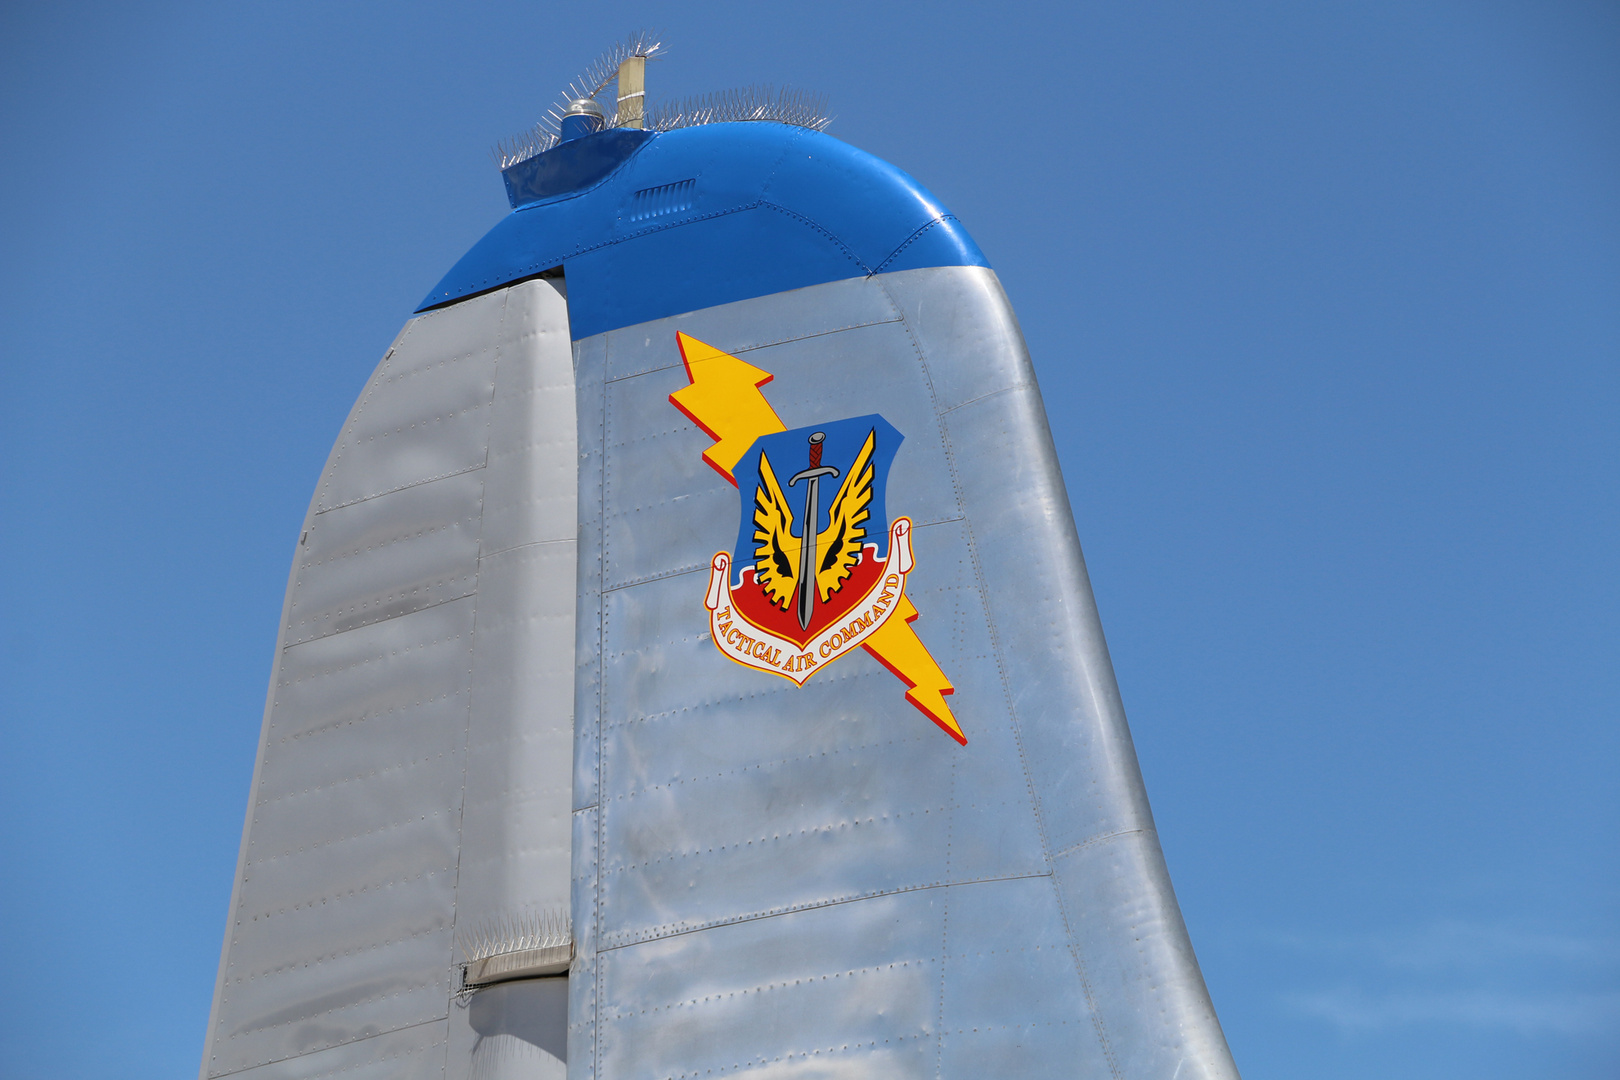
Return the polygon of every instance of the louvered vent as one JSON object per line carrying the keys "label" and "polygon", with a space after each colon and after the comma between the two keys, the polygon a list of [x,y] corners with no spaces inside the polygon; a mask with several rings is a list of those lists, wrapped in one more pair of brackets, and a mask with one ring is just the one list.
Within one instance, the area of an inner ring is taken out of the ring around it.
{"label": "louvered vent", "polygon": [[696,179],[686,179],[677,182],[640,190],[634,193],[630,218],[631,222],[640,222],[689,210],[694,206]]}

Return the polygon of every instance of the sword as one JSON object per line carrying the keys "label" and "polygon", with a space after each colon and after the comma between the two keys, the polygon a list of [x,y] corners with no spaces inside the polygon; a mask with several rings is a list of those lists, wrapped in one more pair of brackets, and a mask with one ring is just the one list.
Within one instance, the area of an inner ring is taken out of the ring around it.
{"label": "sword", "polygon": [[838,468],[820,465],[825,437],[824,432],[815,432],[809,438],[809,467],[790,478],[789,487],[803,479],[807,487],[803,519],[800,569],[795,599],[797,617],[802,629],[808,629],[817,596],[815,577],[818,515],[818,491],[820,479],[825,476],[838,477]]}

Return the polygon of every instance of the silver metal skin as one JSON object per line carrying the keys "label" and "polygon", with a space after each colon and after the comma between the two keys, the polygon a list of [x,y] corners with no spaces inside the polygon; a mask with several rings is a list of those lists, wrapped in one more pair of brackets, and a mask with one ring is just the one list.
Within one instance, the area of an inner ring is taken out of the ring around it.
{"label": "silver metal skin", "polygon": [[201,1076],[279,1077],[562,1076],[564,980],[532,980],[489,991],[477,1010],[459,991],[462,965],[489,957],[568,942],[576,492],[575,396],[565,298],[557,281],[530,281],[410,320],[367,383],[325,467],[301,534],[287,595]]}
{"label": "silver metal skin", "polygon": [[[574,837],[576,962],[570,977],[570,1080],[714,1076],[1228,1078],[1237,1075],[1187,937],[1157,840],[1029,357],[1000,283],[989,269],[939,267],[831,283],[630,327],[575,343],[581,469]],[[904,686],[864,652],[846,656],[801,686],[729,661],[710,642],[703,603],[711,556],[735,544],[739,492],[700,459],[713,440],[671,408],[669,394],[686,386],[677,329],[774,375],[763,393],[789,430],[878,411],[906,436],[888,478],[888,514],[913,518],[915,630],[956,687],[950,702],[969,742],[959,747],[903,699]]]}
{"label": "silver metal skin", "polygon": [[[561,282],[528,281],[411,319],[368,383],[329,458],[302,533],[289,585],[201,1077],[667,1080],[725,1075],[980,1079],[987,1076],[1194,1079],[1237,1077],[1190,945],[1160,851],[1029,358],[1001,285],[987,268],[936,268],[850,279],[646,323],[571,343]],[[956,688],[949,702],[969,741],[961,747],[905,700],[903,682],[858,649],[798,685],[730,661],[713,646],[704,599],[712,556],[737,542],[739,492],[700,458],[712,441],[668,401],[687,384],[676,329],[773,374],[763,391],[787,429],[879,412],[904,435],[885,489],[889,516],[911,518],[913,627]],[[517,978],[555,968],[572,947],[567,977]]]}

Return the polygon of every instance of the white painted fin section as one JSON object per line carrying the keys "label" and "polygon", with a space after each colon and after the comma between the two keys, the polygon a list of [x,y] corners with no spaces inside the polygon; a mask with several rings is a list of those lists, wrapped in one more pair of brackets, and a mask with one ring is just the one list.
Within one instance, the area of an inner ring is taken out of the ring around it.
{"label": "white painted fin section", "polygon": [[464,967],[511,978],[570,956],[570,806],[573,721],[577,447],[575,393],[566,303],[560,280],[527,281],[410,320],[369,380],[327,463],[300,536],[285,605],[201,1076],[384,1078],[562,1075],[565,980],[541,980],[461,995]]}

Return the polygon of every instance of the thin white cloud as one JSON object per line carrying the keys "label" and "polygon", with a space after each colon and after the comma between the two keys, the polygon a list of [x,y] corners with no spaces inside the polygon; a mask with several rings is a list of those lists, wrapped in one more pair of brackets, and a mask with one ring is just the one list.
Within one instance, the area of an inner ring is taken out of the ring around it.
{"label": "thin white cloud", "polygon": [[1457,1027],[1530,1036],[1582,1037],[1620,1032],[1620,938],[1504,923],[1442,920],[1420,926],[1361,933],[1264,933],[1260,938],[1267,946],[1293,954],[1288,968],[1332,989],[1298,989],[1281,993],[1281,1003],[1288,1012],[1328,1022],[1347,1035],[1407,1027]]}
{"label": "thin white cloud", "polygon": [[1514,1031],[1522,1035],[1580,1035],[1612,1033],[1620,1028],[1620,992],[1534,994],[1471,990],[1444,990],[1396,991],[1379,995],[1352,987],[1332,991],[1286,995],[1283,1002],[1294,1012],[1328,1021],[1346,1033],[1386,1029],[1399,1026],[1441,1024]]}
{"label": "thin white cloud", "polygon": [[1620,938],[1587,936],[1501,924],[1447,920],[1409,929],[1357,934],[1333,934],[1286,932],[1264,934],[1262,938],[1272,945],[1298,952],[1341,956],[1387,968],[1414,970],[1451,970],[1531,963],[1584,968],[1620,967]]}

